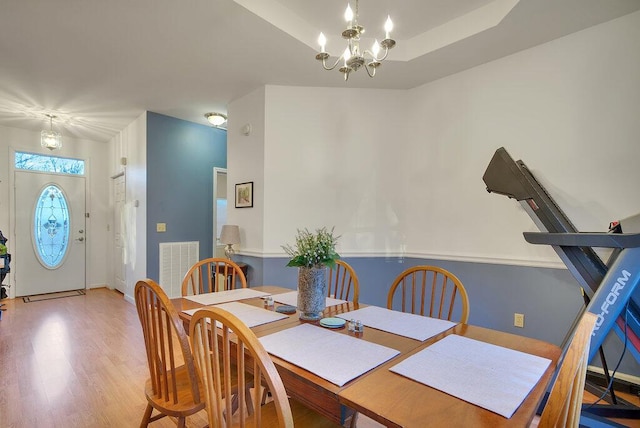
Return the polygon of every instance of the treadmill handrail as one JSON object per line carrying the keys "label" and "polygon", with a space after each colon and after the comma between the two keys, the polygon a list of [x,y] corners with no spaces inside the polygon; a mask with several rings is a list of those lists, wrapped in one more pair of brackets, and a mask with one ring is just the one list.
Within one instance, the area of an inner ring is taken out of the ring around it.
{"label": "treadmill handrail", "polygon": [[532,244],[543,244],[556,246],[575,247],[623,248],[631,248],[640,247],[640,233],[618,233],[596,232],[558,233],[536,232],[524,232],[523,234],[526,241]]}

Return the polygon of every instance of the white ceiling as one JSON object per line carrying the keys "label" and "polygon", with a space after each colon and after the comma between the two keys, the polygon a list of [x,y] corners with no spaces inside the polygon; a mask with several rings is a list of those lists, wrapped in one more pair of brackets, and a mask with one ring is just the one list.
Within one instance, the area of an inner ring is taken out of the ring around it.
{"label": "white ceiling", "polygon": [[360,0],[360,24],[366,27],[366,36],[383,38],[383,25],[388,13],[396,25],[391,35],[398,43],[372,80],[362,70],[352,75],[346,84],[338,71],[324,71],[315,59],[317,34],[322,30],[329,39],[327,49],[336,56],[344,50],[344,42],[338,36],[344,25],[345,0],[0,0],[0,125],[36,130],[49,127],[44,114],[51,113],[61,118],[53,126],[67,136],[106,142],[145,110],[205,124],[204,113],[212,111],[226,112],[229,102],[265,84],[404,89],[412,88],[428,82],[554,39],[640,9],[639,0]]}

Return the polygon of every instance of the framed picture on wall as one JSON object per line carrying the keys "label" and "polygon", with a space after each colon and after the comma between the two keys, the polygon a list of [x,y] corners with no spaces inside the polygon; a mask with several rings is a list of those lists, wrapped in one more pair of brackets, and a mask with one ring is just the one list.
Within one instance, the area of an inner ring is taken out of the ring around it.
{"label": "framed picture on wall", "polygon": [[235,184],[235,208],[244,208],[253,207],[253,182],[247,182],[243,183]]}

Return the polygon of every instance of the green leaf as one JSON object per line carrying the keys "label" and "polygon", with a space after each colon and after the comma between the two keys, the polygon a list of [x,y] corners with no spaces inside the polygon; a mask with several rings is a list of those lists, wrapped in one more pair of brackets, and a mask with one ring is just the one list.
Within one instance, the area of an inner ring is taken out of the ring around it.
{"label": "green leaf", "polygon": [[335,262],[340,256],[336,253],[335,248],[338,237],[333,237],[334,228],[329,231],[325,227],[317,229],[313,234],[306,228],[302,230],[298,228],[294,247],[288,244],[281,247],[292,258],[286,265],[292,267],[314,267],[327,266],[331,267],[335,266]]}

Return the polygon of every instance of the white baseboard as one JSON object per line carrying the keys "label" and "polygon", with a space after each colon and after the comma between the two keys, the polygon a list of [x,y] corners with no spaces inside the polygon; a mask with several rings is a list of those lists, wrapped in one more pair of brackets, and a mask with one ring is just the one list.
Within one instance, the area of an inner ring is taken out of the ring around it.
{"label": "white baseboard", "polygon": [[[616,372],[615,375],[615,379],[621,380],[627,382],[637,385],[640,385],[640,377],[623,373]],[[588,365],[588,371],[604,375],[604,370],[600,367]],[[614,373],[610,373],[610,375]]]}

